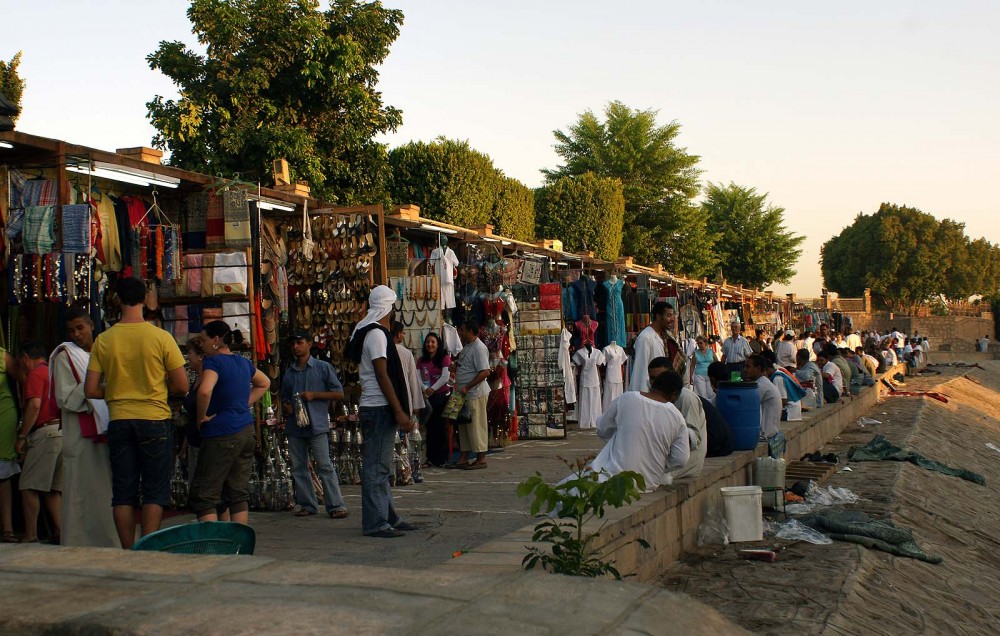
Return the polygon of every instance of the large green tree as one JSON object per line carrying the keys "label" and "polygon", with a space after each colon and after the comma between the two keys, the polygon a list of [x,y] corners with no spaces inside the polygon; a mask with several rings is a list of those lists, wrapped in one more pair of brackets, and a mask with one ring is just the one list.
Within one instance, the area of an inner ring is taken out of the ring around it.
{"label": "large green tree", "polygon": [[[18,51],[9,62],[0,59],[0,93],[20,112],[25,85],[25,81],[21,77],[18,70],[22,57],[22,52]],[[11,119],[15,123],[19,116],[19,113],[12,116]]]}
{"label": "large green tree", "polygon": [[710,272],[715,262],[712,252],[712,241],[703,210],[692,202],[699,191],[699,158],[676,144],[681,125],[674,121],[662,126],[657,124],[657,111],[633,109],[617,100],[606,105],[603,121],[591,111],[584,112],[566,131],[554,131],[556,141],[555,150],[565,163],[554,169],[542,171],[550,184],[565,176],[579,176],[592,171],[596,176],[620,179],[625,201],[625,218],[622,252],[645,264],[661,263],[673,272],[699,276]]}
{"label": "large green tree", "polygon": [[493,224],[495,233],[515,239],[529,241],[534,235],[535,216],[532,191],[515,179],[506,176],[495,166],[489,156],[472,148],[467,141],[452,140],[440,137],[431,142],[410,142],[393,149],[389,153],[391,172],[389,192],[393,202],[419,205],[423,216],[465,227]]}
{"label": "large green tree", "polygon": [[593,250],[597,257],[611,261],[617,259],[621,251],[623,225],[625,214],[625,202],[622,182],[615,178],[600,177],[589,172],[577,177],[562,177],[551,184],[536,191],[536,205],[537,233],[540,237],[561,239],[566,250],[572,251]]}
{"label": "large green tree", "polygon": [[172,79],[181,94],[177,101],[157,96],[147,104],[149,117],[157,132],[153,145],[170,152],[171,165],[228,175],[238,172],[244,180],[270,181],[273,158],[287,158],[294,179],[308,181],[314,193],[341,204],[383,201],[387,174],[387,149],[373,138],[396,129],[401,123],[401,111],[384,105],[377,89],[378,67],[385,59],[403,21],[402,11],[385,9],[379,1],[332,0],[328,10],[321,10],[318,0],[193,0],[187,12],[198,41],[207,49],[203,56],[178,41],[164,42],[147,58],[150,65]]}
{"label": "large green tree", "polygon": [[883,203],[877,212],[871,215],[859,214],[853,223],[823,245],[821,261],[824,280],[828,288],[845,296],[860,296],[866,287],[871,288],[874,300],[890,310],[901,311],[909,310],[939,295],[960,300],[976,293],[994,294],[1000,285],[1000,249],[981,238],[970,242],[964,232],[964,224],[948,219],[939,221],[933,216],[911,207]]}
{"label": "large green tree", "polygon": [[760,194],[753,188],[731,183],[725,186],[718,184],[708,184],[702,205],[710,227],[719,233],[715,248],[725,279],[729,282],[760,289],[777,282],[787,284],[795,272],[794,267],[801,253],[799,247],[805,238],[786,230],[784,218],[784,209],[767,203],[767,194]]}

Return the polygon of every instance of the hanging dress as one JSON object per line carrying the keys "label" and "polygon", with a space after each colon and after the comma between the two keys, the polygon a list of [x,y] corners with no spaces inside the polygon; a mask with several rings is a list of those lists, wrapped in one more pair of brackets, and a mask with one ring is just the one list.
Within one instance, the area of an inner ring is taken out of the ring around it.
{"label": "hanging dress", "polygon": [[565,402],[571,405],[577,403],[577,396],[575,375],[569,351],[569,345],[572,338],[572,334],[564,328],[561,333],[561,340],[559,360],[559,369],[563,372],[564,386]]}
{"label": "hanging dress", "polygon": [[607,306],[607,335],[609,343],[613,341],[623,348],[627,342],[624,308],[622,293],[622,289],[624,285],[624,281],[620,279],[612,283],[606,280],[602,284],[606,288],[608,297]]}
{"label": "hanging dress", "polygon": [[573,363],[581,369],[577,411],[579,428],[584,429],[595,428],[598,420],[603,413],[601,398],[600,375],[598,367],[604,365],[605,361],[604,355],[599,349],[592,347],[585,347],[576,351],[573,357]]}
{"label": "hanging dress", "polygon": [[611,403],[624,392],[624,379],[623,366],[627,360],[627,355],[624,349],[615,342],[611,342],[603,351],[605,359],[605,372],[604,391],[602,401],[602,409],[606,412],[610,407]]}

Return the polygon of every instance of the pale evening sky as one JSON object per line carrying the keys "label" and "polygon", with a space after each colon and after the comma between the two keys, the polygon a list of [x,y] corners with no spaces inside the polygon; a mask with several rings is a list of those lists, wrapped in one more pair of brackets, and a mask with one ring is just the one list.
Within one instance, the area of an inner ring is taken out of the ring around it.
{"label": "pale evening sky", "polygon": [[[874,212],[882,200],[903,203],[966,223],[969,236],[1000,240],[1000,205],[992,187],[998,171],[1000,85],[995,81],[1000,62],[1000,3],[991,0],[845,2],[835,3],[703,1],[697,3],[668,1],[516,0],[500,3],[469,0],[386,0],[385,5],[404,10],[406,23],[382,72],[380,87],[387,103],[403,109],[404,125],[387,140],[391,145],[443,135],[466,140],[491,156],[498,167],[532,187],[541,184],[539,169],[557,164],[551,131],[568,126],[584,109],[598,110],[615,98],[633,107],[659,109],[662,122],[677,120],[682,126],[679,143],[702,158],[703,180],[755,186],[785,209],[789,228],[808,237],[792,285],[775,289],[816,297],[820,289],[819,247],[861,212]],[[144,58],[162,39],[193,42],[183,0],[113,0],[89,1],[0,2],[4,27],[0,54],[5,60],[23,48],[22,73],[28,83],[19,130],[106,149],[150,143],[153,132],[145,118],[145,104],[154,94],[175,95],[171,82],[148,68]],[[43,24],[45,29],[10,27],[18,25]]]}

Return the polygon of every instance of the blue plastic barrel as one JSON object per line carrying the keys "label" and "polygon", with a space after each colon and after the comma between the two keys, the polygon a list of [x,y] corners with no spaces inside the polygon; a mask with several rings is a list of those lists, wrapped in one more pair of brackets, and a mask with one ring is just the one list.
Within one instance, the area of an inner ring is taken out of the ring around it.
{"label": "blue plastic barrel", "polygon": [[755,449],[758,443],[760,434],[760,395],[756,382],[720,382],[718,388],[716,400],[716,406],[720,413],[725,419],[731,430],[734,450],[742,451]]}

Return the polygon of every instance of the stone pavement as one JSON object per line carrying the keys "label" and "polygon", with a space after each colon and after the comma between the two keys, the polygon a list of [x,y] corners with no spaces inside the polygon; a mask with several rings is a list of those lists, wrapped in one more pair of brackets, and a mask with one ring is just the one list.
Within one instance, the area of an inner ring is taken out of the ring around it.
{"label": "stone pavement", "polygon": [[[505,536],[533,523],[528,511],[530,500],[516,497],[516,485],[537,470],[550,480],[558,480],[570,472],[557,456],[573,459],[595,454],[604,444],[593,431],[570,430],[568,439],[518,442],[488,457],[488,469],[472,471],[437,469],[423,470],[426,482],[393,489],[397,511],[406,520],[421,526],[422,530],[398,539],[374,539],[361,535],[360,486],[341,487],[352,516],[342,520],[331,520],[325,513],[299,519],[290,512],[273,513],[251,512],[251,524],[257,532],[256,555],[298,561],[422,568],[452,560],[453,553],[461,551],[468,557],[477,547]],[[191,522],[195,517],[187,514],[168,519],[165,525]],[[523,556],[523,543],[512,547]]]}
{"label": "stone pavement", "polygon": [[500,575],[440,567],[403,569],[283,561],[257,556],[202,556],[128,552],[106,549],[48,547],[36,545],[0,545],[0,632],[7,634],[210,634],[335,633],[400,635],[454,632],[477,634],[747,634],[728,622],[715,611],[683,595],[647,585],[512,571]]}

